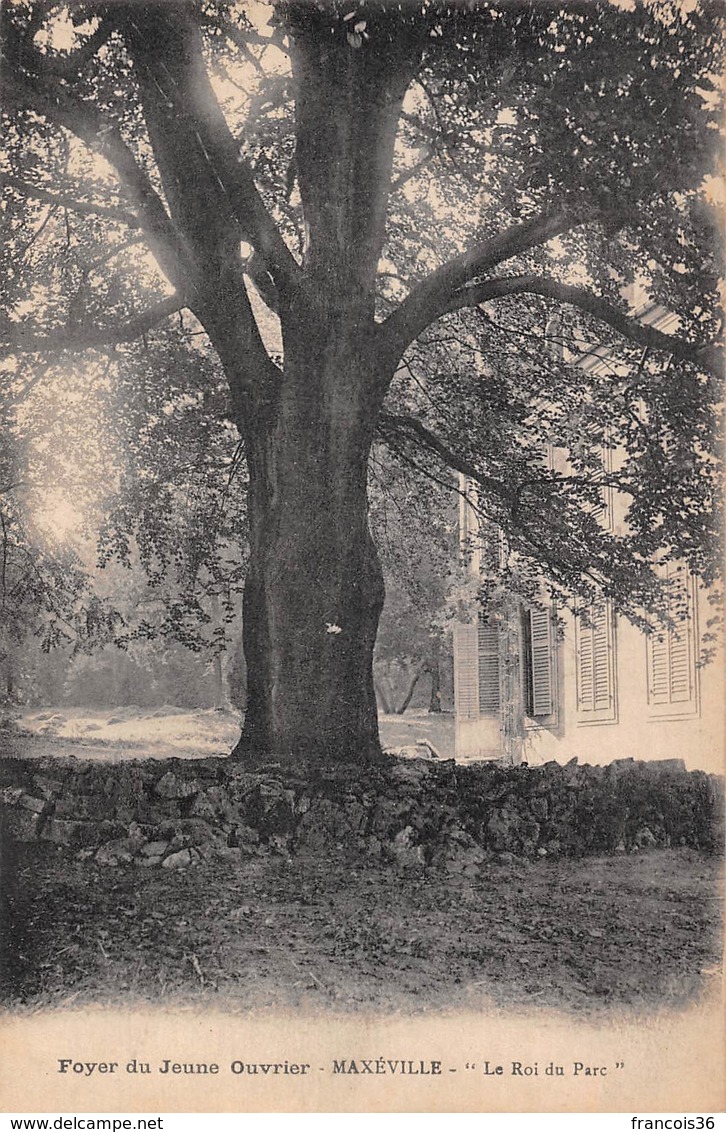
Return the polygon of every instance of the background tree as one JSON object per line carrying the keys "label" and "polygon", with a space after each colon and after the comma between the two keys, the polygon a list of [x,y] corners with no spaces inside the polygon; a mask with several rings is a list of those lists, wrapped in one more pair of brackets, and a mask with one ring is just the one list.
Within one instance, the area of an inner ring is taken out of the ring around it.
{"label": "background tree", "polygon": [[28,376],[27,367],[8,366],[2,376],[6,442],[3,449],[3,632],[6,678],[17,701],[56,703],[86,695],[88,705],[173,702],[196,706],[227,705],[225,658],[241,632],[234,602],[241,592],[244,568],[245,477],[239,437],[225,415],[224,383],[201,343],[182,326],[170,326],[145,336],[144,340],[75,365],[68,359],[45,364],[39,376]]}
{"label": "background tree", "polygon": [[[657,598],[653,552],[682,557],[707,580],[711,578],[712,412],[718,379],[715,238],[705,205],[718,134],[723,14],[717,4],[510,3],[400,5],[380,2],[279,0],[267,25],[258,6],[182,1],[146,3],[5,6],[3,88],[9,123],[8,216],[16,246],[38,201],[57,209],[56,219],[30,229],[46,260],[42,283],[18,267],[7,277],[6,347],[39,356],[132,340],[182,308],[192,312],[220,363],[247,461],[249,556],[243,616],[249,699],[241,750],[286,760],[360,758],[378,751],[372,656],[383,593],[380,564],[368,529],[366,471],[376,436],[412,461],[463,472],[477,485],[482,512],[503,531],[510,574],[545,574],[563,591],[603,590],[634,616]],[[624,365],[594,382],[544,349],[552,313],[563,307],[571,343],[613,338]],[[632,499],[627,538],[601,531],[591,512],[603,479],[602,443],[624,448],[627,457],[610,482]],[[640,325],[622,294],[635,281],[680,317],[677,336]],[[71,212],[103,250],[91,274],[56,259]],[[540,461],[543,442],[568,450],[573,471],[554,475]],[[279,319],[282,354],[276,358],[257,314],[264,303]],[[431,366],[425,382],[413,373],[422,355]],[[130,233],[150,255],[122,249]]]}
{"label": "background tree", "polygon": [[227,705],[226,666],[240,635],[239,607],[246,567],[246,472],[243,443],[228,417],[227,390],[217,362],[194,331],[182,324],[150,332],[143,343],[132,345],[114,356],[115,381],[105,395],[109,442],[117,461],[115,480],[104,501],[98,543],[101,565],[114,559],[129,566],[135,564],[143,575],[126,638],[159,639],[180,644],[195,653],[206,652],[214,677],[216,707]]}
{"label": "background tree", "polygon": [[374,680],[379,706],[386,713],[404,714],[415,694],[420,703],[424,688],[428,711],[441,712],[444,695],[451,704],[453,672],[450,665],[452,600],[462,584],[463,566],[459,561],[457,509],[452,477],[436,484],[432,469],[420,470],[395,457],[388,449],[381,445],[373,451],[369,471],[370,520],[383,571],[386,595],[374,652]]}
{"label": "background tree", "polygon": [[[26,398],[37,377],[31,379],[22,367],[12,367],[1,377],[0,430],[3,438],[0,455],[0,702],[17,705],[27,694],[36,673],[32,653],[47,654],[59,647],[72,654],[88,651],[114,638],[120,621],[117,609],[94,591],[81,557],[59,528],[54,530],[48,514],[56,500],[48,487],[50,476],[56,486],[62,470],[51,454],[39,452],[37,418]],[[45,422],[42,433],[44,445],[50,446],[57,422]],[[44,465],[45,473],[39,476],[38,464]]]}

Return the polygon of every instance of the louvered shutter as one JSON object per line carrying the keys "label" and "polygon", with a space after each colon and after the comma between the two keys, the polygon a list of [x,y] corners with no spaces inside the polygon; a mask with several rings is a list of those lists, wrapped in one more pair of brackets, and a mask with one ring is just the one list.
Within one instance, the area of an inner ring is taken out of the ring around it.
{"label": "louvered shutter", "polygon": [[682,703],[690,701],[692,697],[691,669],[692,665],[692,613],[689,600],[688,579],[685,567],[677,566],[670,572],[674,588],[671,601],[676,624],[668,635],[670,679],[670,699],[672,703]]}
{"label": "louvered shutter", "polygon": [[673,703],[689,702],[692,697],[692,692],[690,675],[691,667],[691,653],[688,626],[683,625],[670,636],[670,698]]}
{"label": "louvered shutter", "polygon": [[603,529],[608,530],[612,528],[612,487],[605,486],[600,489],[600,497],[598,502],[593,507],[591,513],[599,522]]}
{"label": "louvered shutter", "polygon": [[552,669],[552,640],[550,612],[548,608],[538,606],[529,610],[530,630],[530,643],[531,713],[534,717],[552,715],[554,708]]}
{"label": "louvered shutter", "polygon": [[651,638],[650,645],[650,694],[652,702],[656,704],[666,704],[670,702],[669,646],[668,633],[660,637]]}
{"label": "louvered shutter", "polygon": [[478,628],[476,623],[468,624],[459,623],[455,625],[453,635],[454,657],[455,704],[457,717],[464,719],[477,719],[479,715],[479,678],[478,655]]}
{"label": "louvered shutter", "polygon": [[576,623],[576,664],[578,709],[584,713],[597,713],[599,719],[614,710],[614,668],[612,626],[612,611],[608,602],[588,609],[586,624],[580,616]]}
{"label": "louvered shutter", "polygon": [[500,671],[499,648],[499,633],[497,624],[480,618],[477,632],[478,654],[478,689],[479,713],[483,715],[498,714],[500,706]]}
{"label": "louvered shutter", "polygon": [[649,690],[651,702],[656,705],[693,703],[695,695],[693,624],[688,575],[684,566],[671,564],[668,568],[668,576],[672,586],[669,598],[669,612],[675,624],[656,636],[652,636],[649,641]]}
{"label": "louvered shutter", "polygon": [[607,710],[610,706],[612,693],[611,684],[610,629],[610,621],[609,610],[605,607],[598,609],[596,619],[591,631],[593,642],[593,707],[595,711]]}
{"label": "louvered shutter", "polygon": [[605,495],[605,489],[601,488],[600,490],[598,502],[591,507],[591,514],[605,525],[607,516],[607,507]]}
{"label": "louvered shutter", "polygon": [[576,659],[577,693],[578,708],[582,711],[594,711],[594,674],[593,635],[590,627],[582,624],[582,618],[578,616],[576,624]]}

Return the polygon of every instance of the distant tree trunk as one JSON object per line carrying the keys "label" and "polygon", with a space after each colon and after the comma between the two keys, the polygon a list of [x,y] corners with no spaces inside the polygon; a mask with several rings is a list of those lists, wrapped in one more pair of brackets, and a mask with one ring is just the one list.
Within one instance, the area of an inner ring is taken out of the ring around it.
{"label": "distant tree trunk", "polygon": [[408,690],[401,705],[397,710],[397,714],[401,715],[404,714],[410,703],[419,680],[426,670],[424,666],[416,670],[410,682]]}
{"label": "distant tree trunk", "polygon": [[435,656],[432,660],[428,670],[431,677],[431,688],[429,706],[429,713],[439,713],[442,711],[441,698],[441,676],[439,651],[437,647]]}
{"label": "distant tree trunk", "polygon": [[227,678],[230,700],[233,707],[241,711],[246,709],[246,694],[247,678],[246,667],[241,638],[234,642],[231,660],[228,669]]}
{"label": "distant tree trunk", "polygon": [[227,704],[227,698],[225,693],[222,656],[220,652],[216,652],[213,658],[213,691],[214,707],[217,709],[223,709]]}
{"label": "distant tree trunk", "polygon": [[391,714],[392,710],[390,704],[387,694],[380,681],[374,678],[374,689],[380,709],[386,714]]}
{"label": "distant tree trunk", "polygon": [[[227,692],[224,669],[224,652],[219,646],[221,641],[217,640],[215,644],[215,650],[212,660],[213,694],[213,706],[220,710],[229,707],[229,698]],[[211,595],[212,618],[215,631],[215,635],[223,629],[219,598],[217,594]]]}
{"label": "distant tree trunk", "polygon": [[520,612],[517,603],[512,603],[508,615],[502,623],[503,631],[499,633],[501,651],[500,658],[502,677],[502,720],[501,724],[502,748],[505,758],[514,765],[520,765],[524,758],[526,731],[526,716],[523,671],[523,638]]}
{"label": "distant tree trunk", "polygon": [[[123,661],[125,654],[121,652],[118,648],[114,648],[111,653],[110,672],[110,698],[113,705],[126,705],[129,701],[128,697],[124,694]],[[142,706],[153,701],[153,696],[147,700],[142,699]]]}

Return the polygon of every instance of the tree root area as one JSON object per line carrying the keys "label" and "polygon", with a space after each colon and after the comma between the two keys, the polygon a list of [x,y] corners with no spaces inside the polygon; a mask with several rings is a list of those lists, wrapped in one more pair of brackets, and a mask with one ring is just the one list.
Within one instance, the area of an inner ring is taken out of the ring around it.
{"label": "tree root area", "polygon": [[554,1009],[585,1013],[618,1010],[640,1012],[681,1007],[714,990],[721,947],[719,861],[690,848],[656,849],[636,855],[486,862],[473,878],[364,860],[360,865],[323,853],[297,858],[269,855],[239,863],[214,857],[182,870],[144,869],[124,861],[110,868],[46,841],[17,845],[16,884],[6,903],[4,950],[5,1007],[19,1010],[89,1006],[194,1007],[227,1011],[295,1009],[326,1012]]}

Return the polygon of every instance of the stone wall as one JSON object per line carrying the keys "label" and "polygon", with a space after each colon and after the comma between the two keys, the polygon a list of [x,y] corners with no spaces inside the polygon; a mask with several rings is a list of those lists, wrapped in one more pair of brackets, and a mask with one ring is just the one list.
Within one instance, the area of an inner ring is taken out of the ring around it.
{"label": "stone wall", "polygon": [[686,772],[680,759],[648,764],[625,759],[605,767],[551,763],[539,768],[505,768],[490,764],[457,765],[452,761],[390,758],[380,765],[295,779],[274,771],[253,774],[226,760],[83,763],[72,760],[0,760],[0,795],[5,824],[15,840],[50,842],[103,864],[133,863],[141,867],[184,868],[212,855],[239,859],[264,853],[311,854],[334,851],[407,865],[436,867],[457,872],[475,871],[486,859],[633,852],[659,846],[688,846],[708,852],[721,851],[723,824],[723,785],[721,779],[698,772]]}

